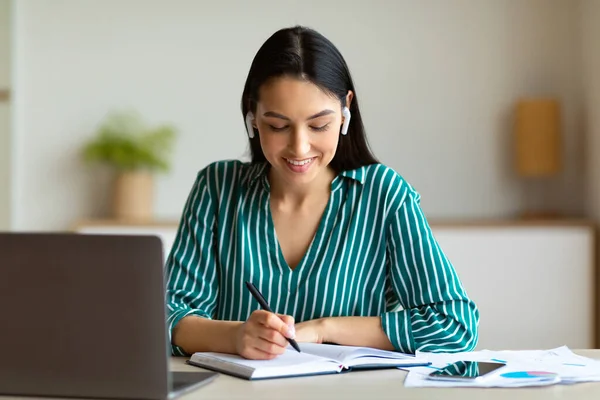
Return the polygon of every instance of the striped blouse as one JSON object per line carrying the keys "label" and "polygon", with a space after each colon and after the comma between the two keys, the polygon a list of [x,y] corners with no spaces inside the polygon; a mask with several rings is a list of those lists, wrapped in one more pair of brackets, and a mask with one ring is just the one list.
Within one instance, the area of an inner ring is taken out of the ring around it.
{"label": "striped blouse", "polygon": [[[437,243],[419,205],[420,196],[400,175],[384,165],[376,164],[341,173],[332,181],[330,197],[314,237],[306,253],[294,270],[288,267],[278,243],[270,208],[270,190],[267,164],[255,164],[238,161],[219,161],[209,165],[199,172],[185,205],[176,237],[166,263],[167,290],[166,295],[169,334],[182,318],[191,314],[210,319],[242,321],[260,307],[245,287],[244,281],[252,281],[264,295],[274,312],[293,316],[297,322],[324,317],[347,316],[380,316],[382,328],[396,350],[407,353],[422,351],[469,351],[477,345],[479,313],[473,301],[468,297],[454,268]],[[173,355],[186,355],[181,348],[172,344]]]}

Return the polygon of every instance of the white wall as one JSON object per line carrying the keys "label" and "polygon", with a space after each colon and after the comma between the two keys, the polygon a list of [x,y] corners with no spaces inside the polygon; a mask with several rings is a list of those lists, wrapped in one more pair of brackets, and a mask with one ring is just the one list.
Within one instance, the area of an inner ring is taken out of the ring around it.
{"label": "white wall", "polygon": [[14,216],[15,229],[51,229],[68,227],[75,219],[103,213],[104,185],[80,164],[77,151],[109,109],[133,105],[154,122],[169,121],[178,125],[182,133],[172,174],[160,178],[157,189],[157,217],[177,218],[197,170],[213,159],[242,157],[247,147],[239,105],[240,94],[251,60],[260,45],[275,29],[298,23],[317,28],[339,46],[353,72],[371,144],[380,159],[403,174],[423,195],[423,206],[430,217],[496,217],[513,215],[520,207],[519,183],[511,174],[509,149],[511,108],[516,97],[525,94],[549,93],[561,97],[564,107],[567,167],[551,200],[566,212],[578,213],[583,207],[580,113],[581,109],[579,3],[571,0],[487,1],[458,0],[450,2],[424,1],[279,1],[273,0],[233,1],[54,0],[50,2],[23,0],[16,2],[16,25],[14,138],[16,142]]}
{"label": "white wall", "polygon": [[583,0],[581,9],[582,31],[583,74],[585,102],[585,128],[587,139],[586,153],[587,165],[587,177],[588,189],[586,199],[587,213],[597,220],[600,220],[600,22],[600,1],[594,0]]}
{"label": "white wall", "polygon": [[[0,231],[10,229],[10,200],[11,193],[10,189],[11,183],[10,172],[11,149],[10,132],[10,106],[9,102],[0,102]],[[10,88],[10,30],[10,20],[11,0],[0,0],[0,90]]]}
{"label": "white wall", "polygon": [[[585,155],[586,163],[586,211],[588,216],[594,219],[596,223],[600,222],[600,22],[600,0],[581,0],[581,30],[583,63],[582,67],[584,87],[584,130],[587,142]],[[600,308],[600,293],[596,294],[596,316]],[[600,289],[600,274],[596,274],[596,287]],[[596,317],[596,330],[600,333],[600,318]],[[598,271],[600,258],[597,257],[596,271]],[[600,236],[596,244],[597,249],[600,242]]]}

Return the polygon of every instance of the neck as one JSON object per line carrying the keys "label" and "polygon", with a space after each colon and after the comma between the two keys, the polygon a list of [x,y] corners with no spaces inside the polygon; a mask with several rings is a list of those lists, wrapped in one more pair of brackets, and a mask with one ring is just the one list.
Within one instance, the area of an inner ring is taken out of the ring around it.
{"label": "neck", "polygon": [[269,178],[271,189],[271,199],[281,203],[295,207],[301,207],[306,205],[310,206],[315,200],[322,199],[325,194],[328,199],[331,189],[331,184],[335,176],[335,172],[328,168],[326,172],[315,178],[315,180],[309,184],[303,185],[291,185],[286,182],[271,169],[269,172]]}

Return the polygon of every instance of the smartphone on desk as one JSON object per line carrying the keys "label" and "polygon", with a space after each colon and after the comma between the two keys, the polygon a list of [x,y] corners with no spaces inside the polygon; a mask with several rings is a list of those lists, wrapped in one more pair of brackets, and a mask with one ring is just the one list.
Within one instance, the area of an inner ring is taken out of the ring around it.
{"label": "smartphone on desk", "polygon": [[428,379],[446,381],[457,381],[480,380],[491,374],[493,372],[505,366],[507,364],[496,362],[459,361],[432,372],[428,375]]}

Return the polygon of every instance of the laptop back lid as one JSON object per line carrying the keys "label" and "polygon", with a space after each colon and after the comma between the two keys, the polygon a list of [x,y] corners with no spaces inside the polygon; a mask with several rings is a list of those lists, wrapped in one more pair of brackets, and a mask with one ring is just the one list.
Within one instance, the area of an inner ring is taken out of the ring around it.
{"label": "laptop back lid", "polygon": [[168,353],[165,314],[162,244],[158,238],[150,236],[117,236],[62,233],[0,233],[0,390],[0,394],[151,399],[166,399],[168,394]]}

